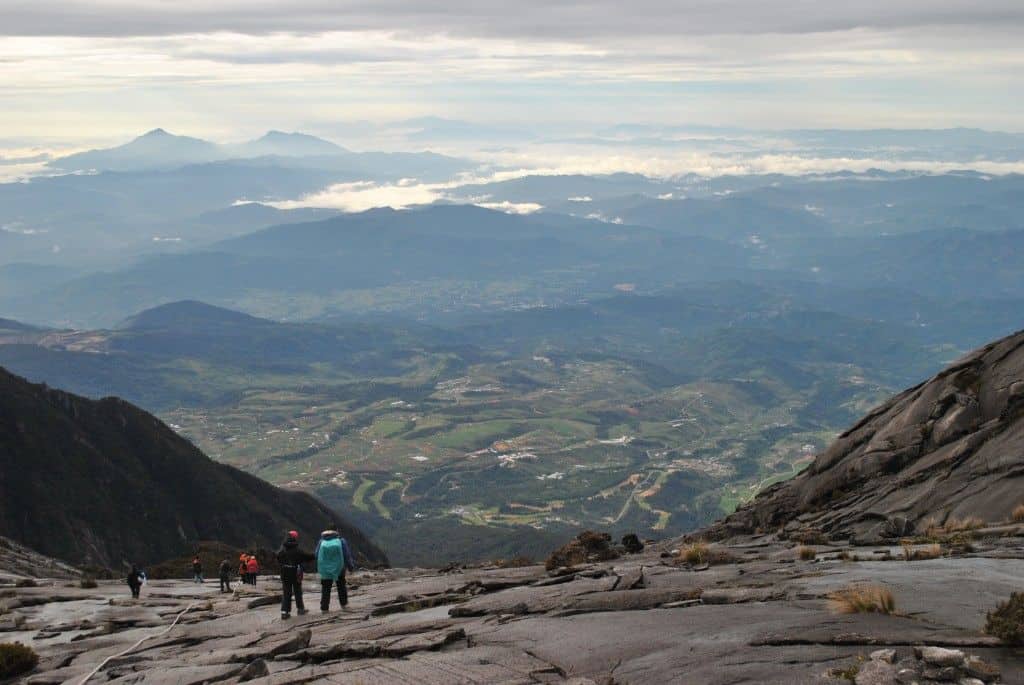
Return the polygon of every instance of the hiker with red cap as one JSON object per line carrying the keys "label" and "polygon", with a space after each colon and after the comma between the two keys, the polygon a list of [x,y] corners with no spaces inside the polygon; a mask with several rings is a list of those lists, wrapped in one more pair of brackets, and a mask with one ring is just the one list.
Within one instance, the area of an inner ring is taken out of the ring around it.
{"label": "hiker with red cap", "polygon": [[277,560],[280,566],[280,574],[282,585],[282,598],[281,615],[282,619],[290,619],[292,599],[294,595],[297,612],[300,616],[308,613],[304,605],[301,580],[302,576],[302,564],[313,561],[315,557],[311,554],[300,550],[298,541],[299,535],[297,531],[291,530],[288,534],[277,554]]}
{"label": "hiker with red cap", "polygon": [[246,563],[249,583],[255,587],[258,573],[259,571],[259,564],[256,555],[250,554],[247,559]]}

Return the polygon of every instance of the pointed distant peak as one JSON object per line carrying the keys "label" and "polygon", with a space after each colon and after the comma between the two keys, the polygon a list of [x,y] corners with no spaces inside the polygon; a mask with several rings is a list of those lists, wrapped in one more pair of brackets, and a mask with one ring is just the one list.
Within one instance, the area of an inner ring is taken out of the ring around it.
{"label": "pointed distant peak", "polygon": [[163,137],[172,136],[164,129],[159,127],[151,130],[147,132],[141,136],[142,138]]}

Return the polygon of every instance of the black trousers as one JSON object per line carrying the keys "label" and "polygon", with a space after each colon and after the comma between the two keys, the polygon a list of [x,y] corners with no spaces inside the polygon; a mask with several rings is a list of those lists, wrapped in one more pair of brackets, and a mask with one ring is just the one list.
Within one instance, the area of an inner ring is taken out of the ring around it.
{"label": "black trousers", "polygon": [[226,575],[220,575],[220,592],[231,592],[230,577]]}
{"label": "black trousers", "polygon": [[289,570],[282,567],[281,575],[282,587],[282,602],[281,611],[285,614],[290,614],[293,596],[296,607],[299,611],[305,611],[303,596],[302,586],[294,569]]}
{"label": "black trousers", "polygon": [[139,584],[129,584],[133,599],[134,598],[139,598],[141,585]]}
{"label": "black trousers", "polygon": [[329,609],[332,585],[336,584],[340,606],[345,607],[348,603],[347,588],[344,574],[336,581],[328,579],[321,579],[321,610],[326,611]]}

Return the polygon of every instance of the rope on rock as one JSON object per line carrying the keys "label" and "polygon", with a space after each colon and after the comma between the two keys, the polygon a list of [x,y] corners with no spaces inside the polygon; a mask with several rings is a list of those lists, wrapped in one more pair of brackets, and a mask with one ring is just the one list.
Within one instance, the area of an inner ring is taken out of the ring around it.
{"label": "rope on rock", "polygon": [[191,603],[175,617],[174,621],[160,632],[150,635],[144,636],[135,643],[121,652],[107,657],[79,681],[79,685],[84,685],[111,661],[129,654],[143,643],[149,639],[162,636],[166,634],[177,625],[181,618],[200,602],[196,601]]}

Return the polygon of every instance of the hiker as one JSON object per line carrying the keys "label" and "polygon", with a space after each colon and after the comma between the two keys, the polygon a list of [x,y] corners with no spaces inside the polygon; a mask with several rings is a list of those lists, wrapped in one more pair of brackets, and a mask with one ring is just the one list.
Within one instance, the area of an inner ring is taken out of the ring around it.
{"label": "hiker", "polygon": [[257,585],[257,577],[259,570],[259,564],[255,555],[248,555],[247,564],[247,570],[249,577],[249,583],[254,587]]}
{"label": "hiker", "polygon": [[336,530],[327,530],[322,532],[316,551],[317,567],[321,580],[321,611],[327,613],[329,608],[332,584],[337,584],[337,591],[340,604],[343,610],[347,606],[348,600],[345,576],[346,570],[355,571],[353,559],[347,541],[340,537]]}
{"label": "hiker", "polygon": [[301,581],[302,577],[302,564],[314,560],[314,555],[300,550],[298,544],[298,531],[291,530],[277,553],[277,559],[280,565],[280,574],[282,585],[282,596],[281,615],[282,619],[289,619],[291,615],[291,607],[293,594],[298,615],[305,615],[307,611],[304,605]]}
{"label": "hiker", "polygon": [[202,573],[202,564],[199,556],[198,555],[193,558],[192,562],[193,578],[194,582],[203,583],[204,581]]}
{"label": "hiker", "polygon": [[239,578],[239,582],[243,584],[248,584],[248,579],[247,562],[248,558],[246,554],[242,553],[239,558],[239,567],[238,572]]}
{"label": "hiker", "polygon": [[221,563],[219,569],[220,592],[231,592],[230,580],[231,566],[230,562],[225,558]]}
{"label": "hiker", "polygon": [[131,592],[133,598],[138,599],[140,596],[140,589],[143,583],[144,576],[140,569],[135,565],[133,564],[127,576],[126,580]]}

